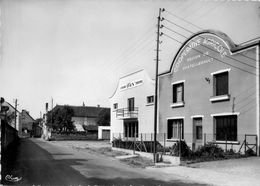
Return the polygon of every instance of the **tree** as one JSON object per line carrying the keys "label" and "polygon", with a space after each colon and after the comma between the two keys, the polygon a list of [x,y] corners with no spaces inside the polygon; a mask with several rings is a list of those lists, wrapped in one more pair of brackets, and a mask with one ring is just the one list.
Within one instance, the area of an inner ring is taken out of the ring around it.
{"label": "tree", "polygon": [[68,106],[63,106],[65,107],[59,107],[55,109],[55,108],[51,111],[47,113],[47,126],[51,127],[53,130],[61,132],[62,131],[74,131],[75,127],[71,119],[74,113],[72,108]]}
{"label": "tree", "polygon": [[97,122],[99,126],[110,126],[110,110],[108,109],[101,109],[100,113],[99,111]]}

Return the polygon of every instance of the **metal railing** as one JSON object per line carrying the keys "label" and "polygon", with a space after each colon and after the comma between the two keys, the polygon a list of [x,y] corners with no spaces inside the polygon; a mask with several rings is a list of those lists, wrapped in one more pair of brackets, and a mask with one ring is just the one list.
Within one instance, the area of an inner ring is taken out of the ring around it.
{"label": "metal railing", "polygon": [[134,108],[129,107],[131,108],[125,108],[117,109],[116,112],[116,117],[119,118],[123,119],[128,118],[137,118],[138,116],[138,107],[132,107]]}
{"label": "metal railing", "polygon": [[[196,151],[199,148],[207,144],[215,144],[222,148],[226,152],[230,151],[230,150],[244,154],[246,154],[247,150],[251,149],[255,153],[257,153],[258,149],[257,139],[257,135],[251,134],[237,134],[234,141],[228,140],[228,137],[225,137],[225,139],[217,139],[216,134],[212,134],[204,133],[199,139],[195,139],[197,138],[194,134],[190,133],[184,133],[184,138],[180,141],[185,141],[192,151]],[[152,145],[154,142],[154,133],[139,133],[132,137],[128,137],[125,133],[112,133],[113,140],[118,142],[113,144],[114,147],[138,150],[136,147],[136,144],[140,146],[145,146],[146,150],[145,151],[143,147],[140,151],[153,152],[154,150]],[[156,152],[159,152],[163,154],[167,154],[169,152],[169,148],[173,147],[174,144],[180,140],[180,139],[174,139],[167,136],[167,133],[157,133],[157,147]],[[123,145],[127,143],[129,145]]]}

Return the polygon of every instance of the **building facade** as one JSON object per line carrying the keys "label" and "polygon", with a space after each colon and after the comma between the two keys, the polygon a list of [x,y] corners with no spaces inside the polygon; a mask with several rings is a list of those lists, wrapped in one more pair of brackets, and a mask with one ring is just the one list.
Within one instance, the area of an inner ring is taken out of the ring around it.
{"label": "building facade", "polygon": [[185,41],[176,54],[168,72],[163,73],[159,75],[159,105],[159,133],[167,133],[167,142],[169,145],[179,139],[185,140],[190,147],[194,149],[206,142],[214,142],[220,145],[224,144],[238,151],[242,144],[246,134],[253,134],[253,136],[247,136],[252,143],[256,143],[259,150],[259,41],[253,41],[239,45],[235,45],[229,37],[222,32],[210,30],[206,30],[195,34]]}
{"label": "building facade", "polygon": [[119,79],[118,85],[114,93],[110,98],[111,118],[111,141],[113,138],[124,137],[130,139],[136,138],[140,138],[140,133],[152,133],[154,124],[154,95],[155,83],[148,75],[143,69],[125,76]]}
{"label": "building facade", "polygon": [[28,134],[32,134],[32,127],[34,122],[35,122],[34,118],[32,118],[32,117],[27,110],[22,110],[22,111],[19,118],[20,122],[19,120],[19,135]]}
{"label": "building facade", "polygon": [[[86,106],[73,106],[67,105],[72,109],[73,113],[71,119],[77,131],[83,131],[87,130],[88,132],[88,128],[93,131],[94,128],[97,134],[98,131],[98,125],[99,114],[102,113],[110,113],[110,109],[108,108],[97,106],[98,107]],[[57,109],[61,109],[65,107],[64,105],[57,105],[49,112],[52,112],[56,110]],[[97,126],[95,127],[87,127],[89,126]]]}

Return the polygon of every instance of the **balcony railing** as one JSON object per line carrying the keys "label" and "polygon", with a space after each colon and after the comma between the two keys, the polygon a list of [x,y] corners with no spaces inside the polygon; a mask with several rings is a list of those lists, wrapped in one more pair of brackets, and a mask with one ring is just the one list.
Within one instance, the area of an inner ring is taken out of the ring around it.
{"label": "balcony railing", "polygon": [[133,107],[135,108],[127,108],[117,109],[116,112],[116,117],[119,119],[136,118],[138,117],[138,107]]}

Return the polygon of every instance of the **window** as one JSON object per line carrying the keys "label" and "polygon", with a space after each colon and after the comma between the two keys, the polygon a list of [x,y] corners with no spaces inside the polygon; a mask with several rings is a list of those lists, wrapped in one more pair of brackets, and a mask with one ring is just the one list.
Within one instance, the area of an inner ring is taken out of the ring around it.
{"label": "window", "polygon": [[154,102],[154,96],[147,96],[147,104],[155,103]]}
{"label": "window", "polygon": [[184,100],[184,83],[181,83],[177,84],[173,84],[173,103],[183,102]]}
{"label": "window", "polygon": [[216,140],[219,141],[237,141],[237,117],[236,115],[233,115],[229,116],[215,116],[215,124]]}
{"label": "window", "polygon": [[138,136],[138,121],[125,121],[124,124],[124,129],[125,137],[134,137],[135,133],[137,138]]}
{"label": "window", "polygon": [[171,119],[169,120],[168,121],[168,134],[167,138],[170,139],[179,139],[181,137],[182,140],[183,138],[183,134],[184,130],[183,123],[183,119]]}
{"label": "window", "polygon": [[135,108],[134,103],[134,98],[129,98],[128,101],[128,111],[134,111],[134,106]]}
{"label": "window", "polygon": [[202,126],[196,126],[196,140],[202,140]]}
{"label": "window", "polygon": [[118,107],[118,103],[114,103],[113,105],[113,109],[117,109]]}
{"label": "window", "polygon": [[215,74],[214,77],[214,96],[216,96],[227,95],[228,93],[228,72],[222,72],[224,73]]}

